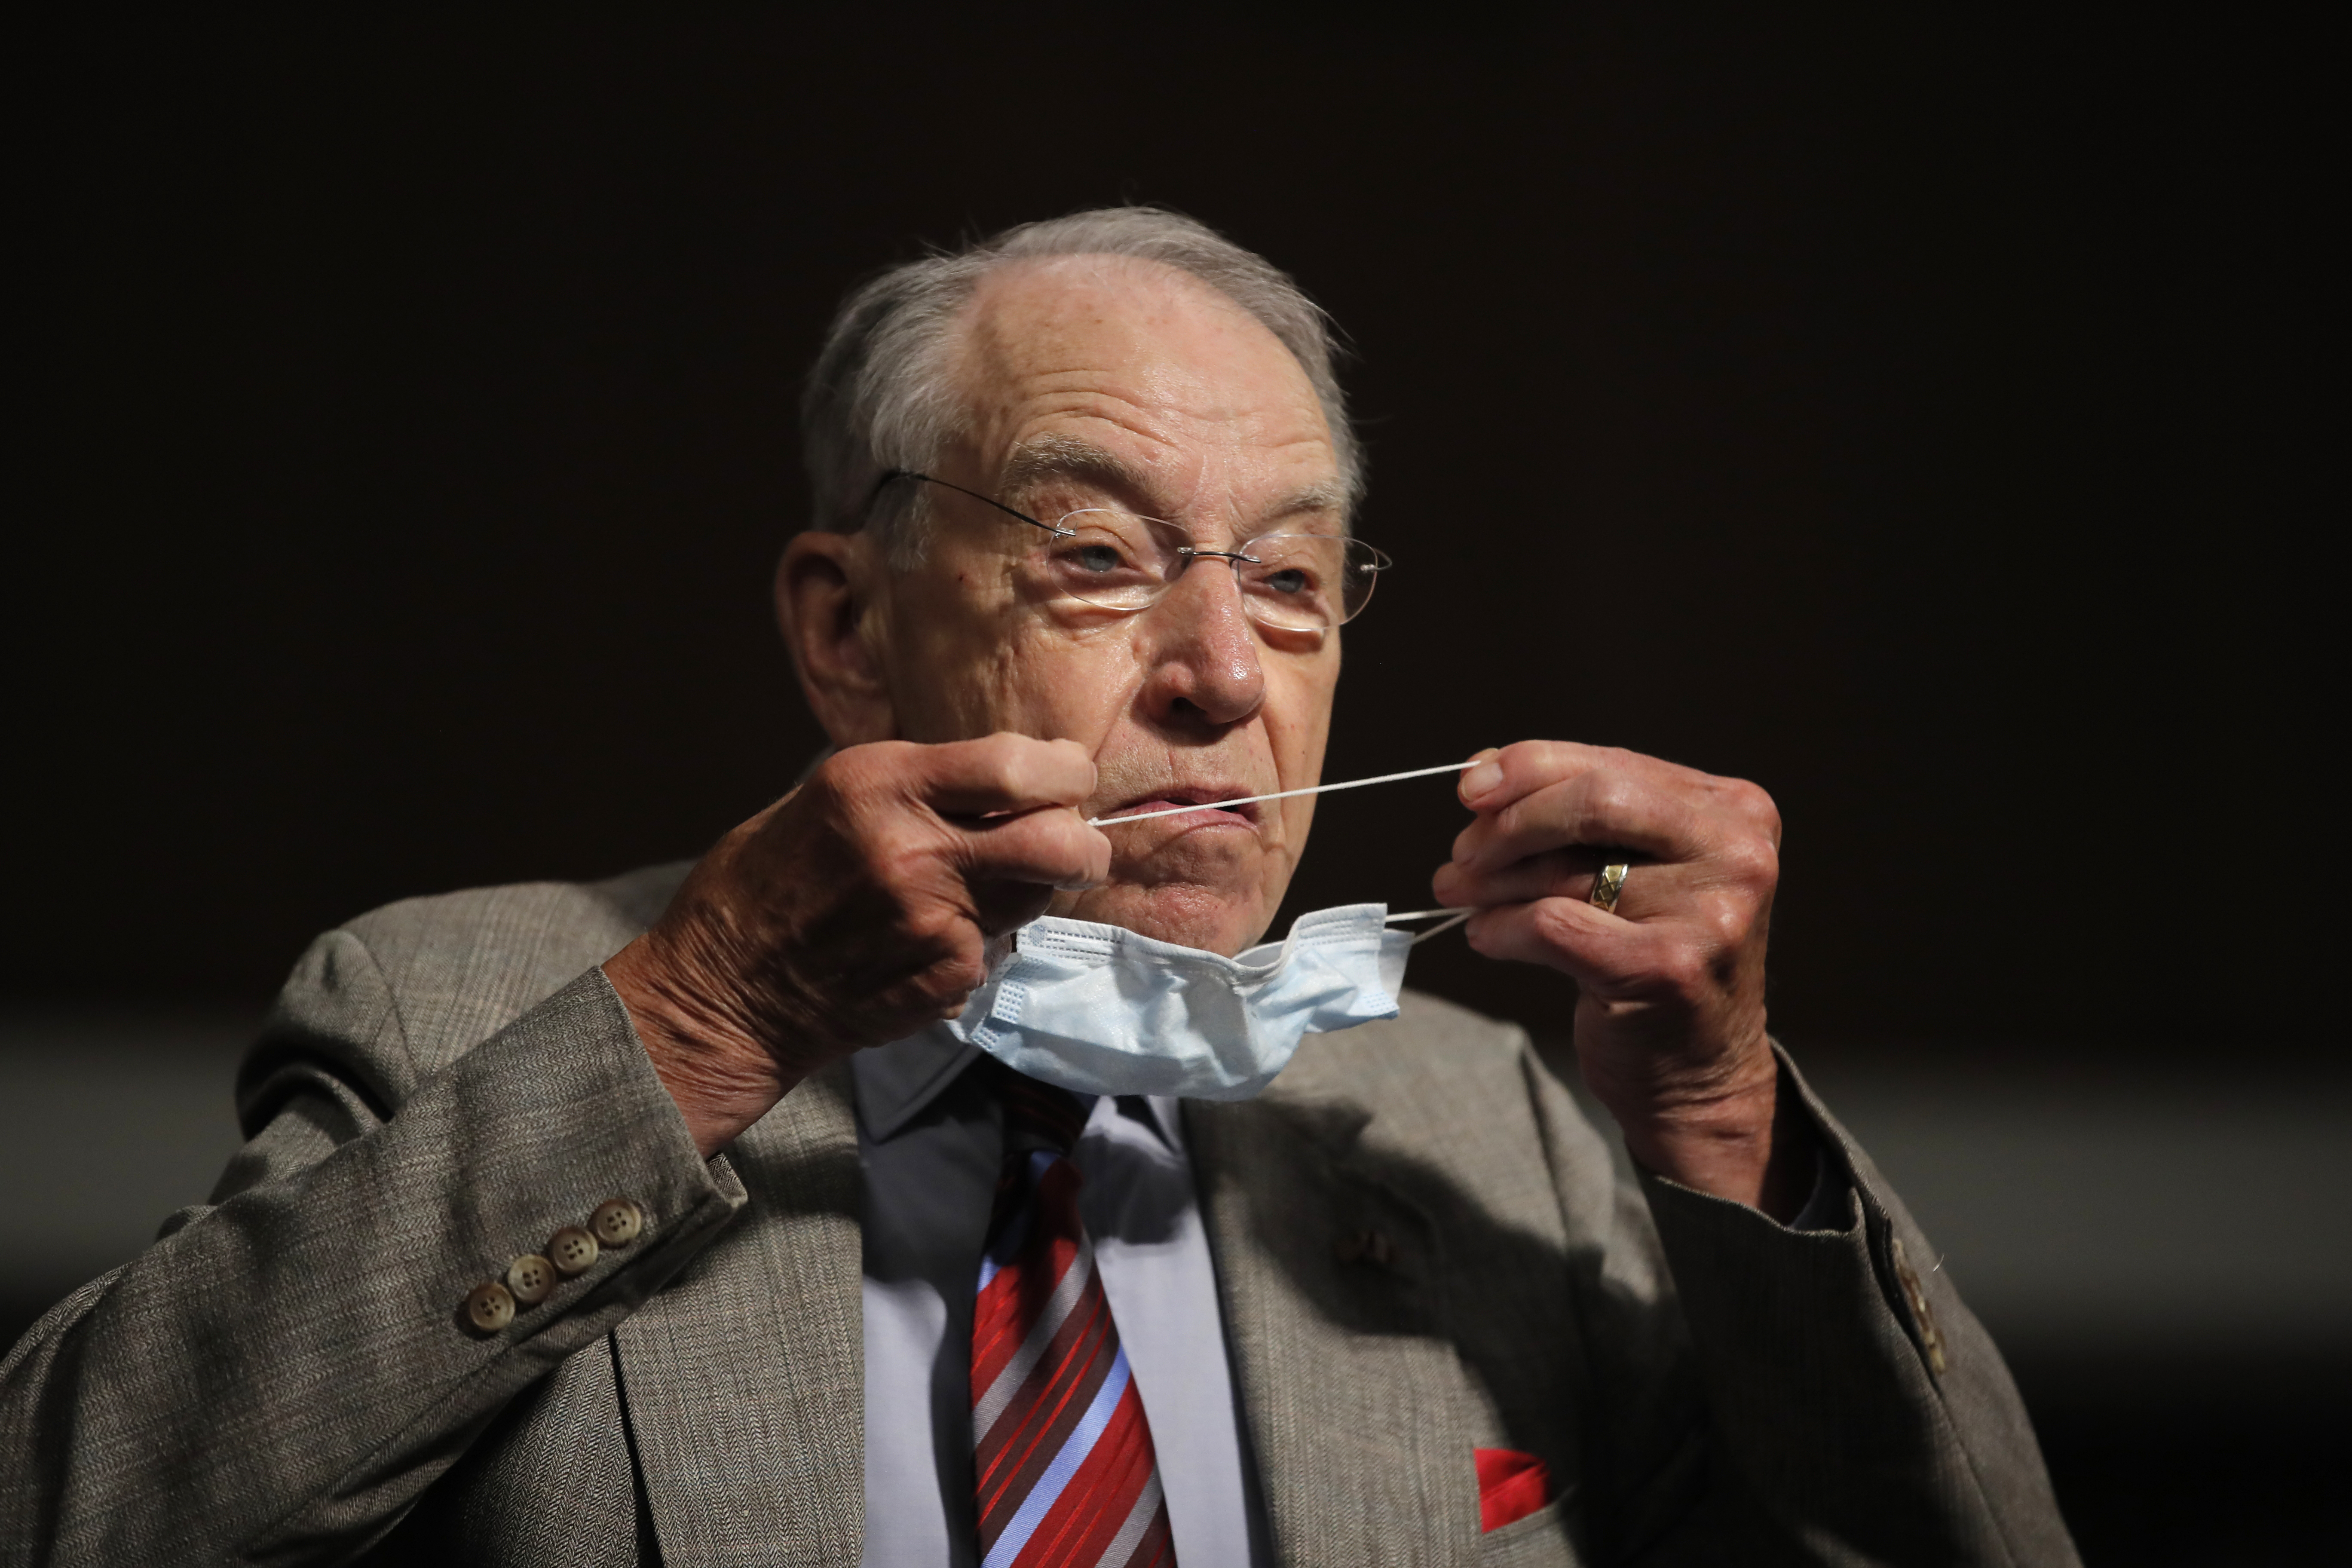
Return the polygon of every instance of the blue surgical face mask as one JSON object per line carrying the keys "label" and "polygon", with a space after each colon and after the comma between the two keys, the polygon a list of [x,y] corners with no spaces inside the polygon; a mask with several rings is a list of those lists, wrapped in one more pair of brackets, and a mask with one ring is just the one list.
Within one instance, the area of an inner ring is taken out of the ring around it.
{"label": "blue surgical face mask", "polygon": [[1021,927],[949,1030],[1032,1078],[1080,1093],[1166,1095],[1223,1100],[1254,1098],[1287,1065],[1302,1036],[1394,1016],[1412,936],[1388,929],[1385,905],[1360,903],[1300,916],[1286,938],[1229,958],[1104,924],[1047,917]]}

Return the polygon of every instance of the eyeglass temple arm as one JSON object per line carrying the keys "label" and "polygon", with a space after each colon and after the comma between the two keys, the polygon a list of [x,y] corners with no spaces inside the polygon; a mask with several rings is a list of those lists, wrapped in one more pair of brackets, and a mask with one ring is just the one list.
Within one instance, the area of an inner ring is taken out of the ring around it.
{"label": "eyeglass temple arm", "polygon": [[877,500],[884,488],[898,479],[904,479],[939,485],[966,495],[1012,517],[1059,537],[1072,537],[1072,531],[1044,522],[979,492],[913,470],[893,468],[884,472],[878,479],[873,494]]}

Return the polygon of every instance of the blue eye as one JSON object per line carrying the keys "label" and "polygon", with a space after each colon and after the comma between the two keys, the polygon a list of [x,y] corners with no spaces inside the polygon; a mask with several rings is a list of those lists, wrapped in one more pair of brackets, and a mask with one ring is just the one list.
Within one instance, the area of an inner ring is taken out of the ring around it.
{"label": "blue eye", "polygon": [[1288,595],[1306,592],[1308,584],[1306,572],[1293,569],[1273,573],[1265,580],[1267,586],[1277,593]]}
{"label": "blue eye", "polygon": [[1096,573],[1108,573],[1118,570],[1122,563],[1119,552],[1109,545],[1091,544],[1081,547],[1074,552],[1078,564],[1086,571]]}

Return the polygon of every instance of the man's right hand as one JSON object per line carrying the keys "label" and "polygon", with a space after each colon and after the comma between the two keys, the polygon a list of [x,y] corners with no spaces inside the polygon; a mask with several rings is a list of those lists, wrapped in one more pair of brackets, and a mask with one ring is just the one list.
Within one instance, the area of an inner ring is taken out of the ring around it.
{"label": "man's right hand", "polygon": [[727,1144],[809,1073],[857,1049],[903,1037],[932,1020],[954,1016],[985,976],[984,942],[1042,914],[1055,889],[1096,886],[1108,876],[1111,845],[1076,809],[1095,789],[1095,765],[1078,743],[1004,734],[935,746],[889,741],[848,748],[829,758],[803,784],[726,836],[690,874],[659,922],[603,966],[706,1157]]}

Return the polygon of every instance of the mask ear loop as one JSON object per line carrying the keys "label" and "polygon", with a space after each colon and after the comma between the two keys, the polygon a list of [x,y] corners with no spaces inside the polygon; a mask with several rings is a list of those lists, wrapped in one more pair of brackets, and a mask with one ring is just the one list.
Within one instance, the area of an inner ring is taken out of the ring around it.
{"label": "mask ear loop", "polygon": [[1411,936],[1412,944],[1416,945],[1462,924],[1477,911],[1474,909],[1441,909],[1402,912],[1387,915],[1383,923],[1390,925],[1443,915],[1449,917],[1429,930]]}

